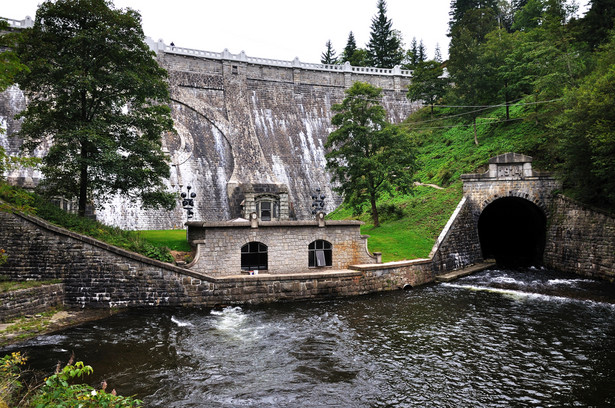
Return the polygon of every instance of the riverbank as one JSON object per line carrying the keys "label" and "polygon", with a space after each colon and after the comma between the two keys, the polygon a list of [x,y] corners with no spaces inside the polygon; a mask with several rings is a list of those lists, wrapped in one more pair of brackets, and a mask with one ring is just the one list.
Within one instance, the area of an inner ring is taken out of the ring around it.
{"label": "riverbank", "polygon": [[5,323],[0,323],[0,347],[16,343],[42,335],[50,334],[59,331],[91,321],[96,320],[103,319],[119,312],[114,309],[93,309],[65,310],[61,307],[51,309],[45,312],[16,318],[9,322]]}

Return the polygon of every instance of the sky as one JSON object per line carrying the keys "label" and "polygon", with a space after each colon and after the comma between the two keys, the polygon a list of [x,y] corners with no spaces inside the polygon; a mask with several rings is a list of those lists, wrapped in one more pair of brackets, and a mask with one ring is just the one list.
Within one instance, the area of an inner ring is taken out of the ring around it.
{"label": "sky", "polygon": [[[327,40],[331,40],[334,50],[340,55],[352,30],[358,47],[365,47],[369,39],[372,18],[377,14],[377,0],[171,0],[113,0],[116,8],[130,7],[141,12],[144,33],[155,41],[161,39],[167,44],[174,42],[175,46],[222,53],[225,48],[235,55],[244,50],[247,56],[291,61],[297,56],[301,62],[319,63]],[[447,36],[450,5],[450,0],[387,0],[387,17],[392,20],[392,27],[402,33],[405,49],[409,49],[413,38],[423,42],[429,58],[433,58],[436,45],[439,45],[443,59],[447,57],[449,40]],[[28,15],[34,18],[37,7],[43,0],[0,0],[0,17],[21,20]]]}

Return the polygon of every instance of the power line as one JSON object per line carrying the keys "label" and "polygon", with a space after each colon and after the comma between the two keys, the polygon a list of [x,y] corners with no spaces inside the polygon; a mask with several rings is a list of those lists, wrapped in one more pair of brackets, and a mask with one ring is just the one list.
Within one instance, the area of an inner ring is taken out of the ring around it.
{"label": "power line", "polygon": [[[459,127],[473,127],[474,123],[469,124],[464,124],[452,125],[442,126],[426,127],[422,127],[416,130],[444,129],[454,128]],[[476,127],[480,126],[496,124],[515,121],[523,120],[527,118],[527,116],[523,117],[510,119],[499,120],[496,122],[492,122],[476,123]],[[399,125],[410,125],[405,123]]]}

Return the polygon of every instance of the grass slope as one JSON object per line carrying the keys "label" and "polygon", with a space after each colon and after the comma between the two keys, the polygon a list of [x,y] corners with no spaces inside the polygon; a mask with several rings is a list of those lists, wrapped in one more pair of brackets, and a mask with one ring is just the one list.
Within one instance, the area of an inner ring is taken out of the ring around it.
{"label": "grass slope", "polygon": [[402,126],[406,127],[418,143],[418,170],[416,174],[417,181],[442,186],[442,190],[424,186],[415,187],[413,195],[390,197],[383,197],[378,203],[381,219],[381,226],[375,229],[368,212],[353,216],[351,209],[343,205],[328,215],[328,219],[359,219],[366,223],[361,229],[361,233],[369,235],[368,247],[371,252],[382,252],[384,262],[427,257],[435,241],[456,207],[462,196],[461,174],[486,171],[489,158],[508,152],[514,152],[532,155],[542,136],[542,129],[530,117],[531,112],[522,106],[512,106],[510,110],[510,120],[505,120],[505,108],[500,108],[482,113],[477,120],[477,146],[474,141],[474,131],[471,119],[466,116],[454,116],[460,113],[446,108],[432,117],[427,109],[422,109],[410,117]]}

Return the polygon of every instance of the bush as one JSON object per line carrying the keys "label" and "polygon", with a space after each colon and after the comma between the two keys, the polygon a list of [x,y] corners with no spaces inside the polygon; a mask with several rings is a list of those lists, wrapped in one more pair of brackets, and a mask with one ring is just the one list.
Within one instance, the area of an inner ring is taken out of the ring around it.
{"label": "bush", "polygon": [[129,397],[117,396],[114,389],[110,394],[106,392],[107,383],[103,382],[101,390],[97,390],[89,385],[80,383],[74,384],[70,384],[74,381],[92,373],[93,371],[92,367],[81,362],[76,362],[74,365],[70,363],[45,380],[41,389],[31,401],[30,406],[35,408],[54,407],[78,407],[89,408],[110,407],[117,408],[141,406],[142,401]]}
{"label": "bush", "polygon": [[115,390],[109,393],[106,391],[107,385],[104,381],[99,390],[89,385],[78,382],[93,372],[92,367],[81,362],[73,364],[71,360],[62,370],[59,365],[55,373],[38,384],[33,383],[25,387],[22,378],[24,374],[21,367],[28,359],[17,352],[0,359],[0,408],[17,407],[26,408],[63,407],[98,408],[104,407],[115,408],[140,407],[143,402],[132,397],[117,396]]}

